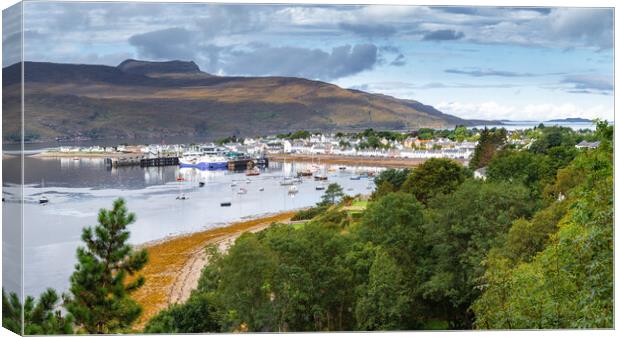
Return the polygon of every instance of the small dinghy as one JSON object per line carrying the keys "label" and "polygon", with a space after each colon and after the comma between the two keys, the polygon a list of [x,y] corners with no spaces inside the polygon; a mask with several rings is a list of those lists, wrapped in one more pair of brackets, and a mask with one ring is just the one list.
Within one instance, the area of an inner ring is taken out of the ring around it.
{"label": "small dinghy", "polygon": [[264,191],[264,187],[262,187],[258,189],[260,190],[258,191],[262,191],[260,192]]}
{"label": "small dinghy", "polygon": [[350,179],[351,180],[359,180],[362,178],[358,175],[353,175],[355,176],[351,176]]}
{"label": "small dinghy", "polygon": [[233,182],[229,185],[232,187],[238,186],[237,185],[237,183]]}
{"label": "small dinghy", "polygon": [[294,194],[298,193],[298,189],[297,186],[293,186],[295,185],[288,187],[288,193],[290,194]]}
{"label": "small dinghy", "polygon": [[236,193],[240,195],[247,194],[247,190],[244,188],[240,188],[238,192]]}
{"label": "small dinghy", "polygon": [[190,198],[188,197],[184,194],[181,195],[176,197],[176,200],[187,200]]}
{"label": "small dinghy", "polygon": [[39,198],[39,204],[47,204],[49,201],[49,199],[44,195]]}
{"label": "small dinghy", "polygon": [[198,186],[200,187],[204,187],[205,186],[205,182],[199,182]]}
{"label": "small dinghy", "polygon": [[220,205],[222,207],[229,207],[231,206],[231,202],[229,201],[224,201],[226,202],[221,202]]}
{"label": "small dinghy", "polygon": [[315,190],[319,191],[321,190],[325,190],[325,186],[323,185],[317,185],[315,188]]}

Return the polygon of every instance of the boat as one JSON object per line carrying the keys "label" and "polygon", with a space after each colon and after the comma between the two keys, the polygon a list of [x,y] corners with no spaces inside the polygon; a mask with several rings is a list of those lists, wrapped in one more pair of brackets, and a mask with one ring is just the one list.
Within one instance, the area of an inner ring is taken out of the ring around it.
{"label": "boat", "polygon": [[258,191],[262,191],[260,192],[264,191],[264,187],[262,187],[258,189],[260,190]]}
{"label": "boat", "polygon": [[206,154],[192,153],[188,153],[183,156],[179,158],[179,166],[182,168],[186,167],[191,168],[197,168],[203,170],[209,170],[228,169],[228,159],[225,157],[220,155]]}
{"label": "boat", "polygon": [[333,167],[329,167],[327,171],[330,172],[335,172],[337,169]]}
{"label": "boat", "polygon": [[176,197],[176,200],[187,200],[190,198],[188,197],[184,194],[181,195]]}
{"label": "boat", "polygon": [[186,180],[182,177],[180,176],[176,178],[176,181],[182,181]]}
{"label": "boat", "polygon": [[354,175],[350,177],[350,180],[359,180],[362,178],[358,175]]}
{"label": "boat", "polygon": [[302,170],[297,172],[297,175],[300,177],[308,176],[312,176],[313,174],[314,173],[310,170],[306,169],[307,170]]}
{"label": "boat", "polygon": [[294,178],[293,181],[295,183],[303,183],[303,179],[300,177],[296,178]]}
{"label": "boat", "polygon": [[256,176],[260,175],[260,171],[258,169],[254,168],[254,169],[247,170],[246,172],[246,176]]}
{"label": "boat", "polygon": [[326,187],[322,184],[321,185],[317,185],[315,188],[315,190],[319,191],[320,190],[325,190]]}
{"label": "boat", "polygon": [[204,187],[205,186],[205,182],[199,182],[199,187]]}
{"label": "boat", "polygon": [[251,182],[251,180],[250,179],[246,179],[246,184],[252,183]]}
{"label": "boat", "polygon": [[289,186],[294,184],[294,180],[290,178],[286,178],[280,182],[280,185],[283,186]]}
{"label": "boat", "polygon": [[247,190],[244,188],[240,188],[238,192],[236,193],[240,195],[247,194]]}
{"label": "boat", "polygon": [[222,207],[229,207],[231,206],[231,202],[229,201],[224,201],[226,202],[221,202],[220,205]]}
{"label": "boat", "polygon": [[319,181],[324,181],[328,179],[329,178],[325,175],[321,174],[318,174],[314,176],[314,180]]}
{"label": "boat", "polygon": [[233,182],[229,185],[232,187],[238,186],[237,185],[237,183],[235,182]]}
{"label": "boat", "polygon": [[346,167],[345,166],[341,166],[340,165],[339,170],[346,170]]}
{"label": "boat", "polygon": [[[43,194],[42,193],[39,199],[39,204],[47,204],[49,201],[49,199]],[[41,187],[43,190],[44,186],[44,180],[42,180]]]}
{"label": "boat", "polygon": [[294,194],[298,193],[298,189],[297,186],[291,185],[293,186],[289,186],[288,191],[289,194]]}
{"label": "boat", "polygon": [[75,161],[81,160],[77,157],[73,157],[73,160],[77,160]]}

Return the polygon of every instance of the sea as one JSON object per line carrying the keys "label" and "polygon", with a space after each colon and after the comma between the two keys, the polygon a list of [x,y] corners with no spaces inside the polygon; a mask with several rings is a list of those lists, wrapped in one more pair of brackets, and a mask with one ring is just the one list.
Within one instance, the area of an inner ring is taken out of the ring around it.
{"label": "sea", "polygon": [[[136,214],[137,221],[129,226],[131,232],[130,243],[141,244],[177,235],[206,230],[236,222],[286,211],[299,209],[315,205],[325,191],[316,191],[317,182],[310,177],[297,184],[299,193],[289,194],[289,187],[279,184],[284,178],[295,176],[298,171],[309,169],[315,164],[329,177],[325,184],[339,183],[347,195],[369,194],[375,186],[371,179],[353,180],[349,178],[364,172],[380,172],[382,168],[374,167],[329,165],[316,163],[272,162],[257,176],[246,176],[245,172],[209,171],[172,166],[143,168],[139,167],[107,168],[102,158],[45,158],[24,156],[23,257],[19,253],[19,242],[11,242],[3,246],[3,278],[6,290],[18,292],[21,281],[18,261],[23,258],[23,285],[25,295],[37,296],[50,286],[60,292],[68,290],[70,276],[74,269],[76,248],[83,245],[80,239],[83,228],[96,225],[98,210],[111,207],[114,199],[121,197],[125,199],[129,211]],[[3,164],[3,234],[5,238],[20,237],[19,179],[20,173],[19,157],[3,157]],[[50,201],[46,204],[39,204],[39,199],[44,194]],[[220,202],[231,202],[231,207],[221,207]],[[247,190],[247,194],[238,194],[241,188]],[[177,200],[183,194],[187,200]],[[199,187],[199,182],[205,182],[204,187]]]}

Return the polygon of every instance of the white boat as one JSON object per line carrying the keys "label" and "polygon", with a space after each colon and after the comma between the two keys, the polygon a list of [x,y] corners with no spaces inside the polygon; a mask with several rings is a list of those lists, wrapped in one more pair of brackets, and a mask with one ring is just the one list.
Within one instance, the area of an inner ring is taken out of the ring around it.
{"label": "white boat", "polygon": [[229,185],[232,187],[238,186],[237,185],[237,183],[235,182],[233,182]]}
{"label": "white boat", "polygon": [[190,198],[188,197],[184,194],[181,195],[176,197],[177,200],[187,200]]}
{"label": "white boat", "polygon": [[218,155],[204,154],[193,152],[190,153],[187,153],[179,159],[179,165],[181,168],[185,167],[196,168],[204,170],[228,169],[228,159],[223,156]]}
{"label": "white boat", "polygon": [[283,186],[289,186],[294,184],[296,182],[291,178],[286,178],[280,182],[280,185]]}
{"label": "white boat", "polygon": [[260,190],[258,191],[262,191],[260,192],[264,191],[264,187],[262,187],[258,189]]}
{"label": "white boat", "polygon": [[361,178],[362,177],[358,175],[354,175],[350,177],[350,180],[360,180]]}
{"label": "white boat", "polygon": [[244,188],[240,188],[238,192],[236,193],[240,195],[247,194],[247,190]]}
{"label": "white boat", "polygon": [[291,186],[289,186],[288,191],[289,194],[294,194],[298,193],[298,189],[297,186],[293,185]]}

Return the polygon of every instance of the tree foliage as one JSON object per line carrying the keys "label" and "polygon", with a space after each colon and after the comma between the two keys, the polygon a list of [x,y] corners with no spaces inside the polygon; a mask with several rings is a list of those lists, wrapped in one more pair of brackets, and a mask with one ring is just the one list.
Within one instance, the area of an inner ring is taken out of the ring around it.
{"label": "tree foliage", "polygon": [[443,158],[433,158],[426,161],[422,164],[414,169],[403,184],[401,190],[407,193],[412,193],[418,201],[425,203],[433,196],[439,194],[445,194],[453,192],[470,174],[463,166],[452,160]]}
{"label": "tree foliage", "polygon": [[3,327],[18,334],[22,334],[22,310],[23,312],[24,327],[23,334],[28,335],[40,335],[69,334],[73,333],[72,317],[69,315],[63,315],[59,307],[59,297],[54,289],[49,288],[36,300],[31,296],[27,296],[23,304],[23,309],[18,297],[15,293],[11,293],[7,296],[3,288],[2,296],[3,306]]}
{"label": "tree foliage", "polygon": [[109,333],[120,332],[131,327],[132,323],[138,318],[141,312],[141,308],[129,295],[144,284],[144,278],[140,276],[131,281],[127,281],[127,276],[132,276],[141,269],[147,261],[147,255],[146,250],[136,251],[127,243],[131,232],[126,227],[135,221],[134,213],[128,213],[123,199],[116,199],[111,210],[100,209],[98,220],[99,224],[94,227],[86,227],[82,233],[82,240],[87,246],[77,248],[77,256],[78,262],[75,267],[75,271],[70,279],[70,294],[65,294],[64,305],[68,312],[72,314],[77,325],[89,333]]}

